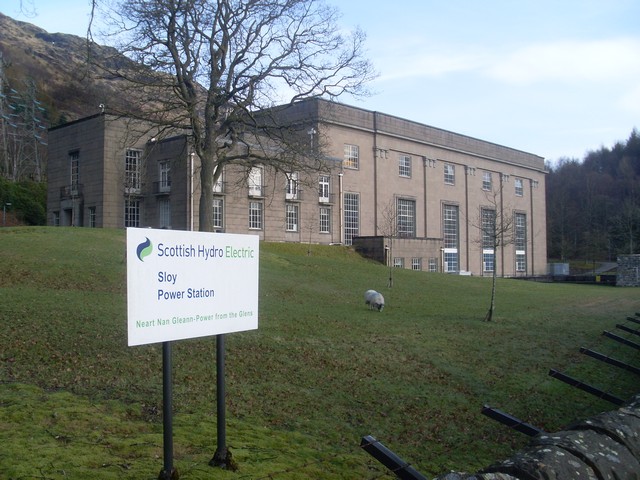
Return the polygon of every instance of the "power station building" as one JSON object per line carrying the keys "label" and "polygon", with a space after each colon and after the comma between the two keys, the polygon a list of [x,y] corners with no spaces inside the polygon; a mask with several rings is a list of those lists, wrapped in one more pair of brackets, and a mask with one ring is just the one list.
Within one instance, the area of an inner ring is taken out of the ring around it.
{"label": "power station building", "polygon": [[[286,108],[286,116],[308,123],[311,142],[314,134],[323,136],[329,167],[319,172],[277,172],[267,164],[254,166],[249,170],[228,164],[213,191],[213,225],[217,232],[255,234],[265,241],[352,245],[366,255],[395,266],[427,271],[482,275],[516,276],[546,274],[545,160],[539,156],[389,115],[319,99],[309,99]],[[132,120],[101,113],[49,129],[48,193],[47,206],[48,224],[64,226],[122,228],[128,226],[198,230],[199,163],[190,146],[187,133],[157,140],[153,131]],[[488,234],[487,225],[499,225],[497,245]]]}

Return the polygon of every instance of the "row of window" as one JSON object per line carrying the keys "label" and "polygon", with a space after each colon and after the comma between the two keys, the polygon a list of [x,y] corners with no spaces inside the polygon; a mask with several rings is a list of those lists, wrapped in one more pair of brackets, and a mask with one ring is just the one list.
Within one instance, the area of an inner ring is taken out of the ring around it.
{"label": "row of window", "polygon": [[[459,208],[455,205],[443,205],[443,259],[445,272],[457,272],[459,268]],[[481,212],[482,249],[483,272],[493,272],[495,264],[496,237],[500,235],[504,236],[509,232],[501,232],[496,223],[495,210],[483,208]],[[513,241],[515,247],[516,271],[521,272],[526,271],[526,249],[527,237],[526,214],[517,212],[514,216]],[[346,193],[344,202],[345,238],[346,244],[351,245],[354,237],[359,234],[359,193]],[[398,198],[397,209],[398,236],[415,236],[408,233],[415,231],[415,202]],[[139,227],[141,218],[141,201],[135,198],[125,198],[124,219],[125,227]],[[249,205],[248,220],[250,229],[259,230],[263,229],[264,207],[261,201],[251,201]],[[285,227],[288,232],[299,232],[299,204],[287,204],[285,211]],[[171,216],[170,199],[161,197],[158,201],[158,223],[160,228],[171,228]],[[319,207],[318,228],[320,233],[331,233],[331,207]],[[223,199],[218,198],[213,200],[213,226],[217,229],[224,229],[223,212],[224,204]],[[96,207],[89,207],[89,227],[96,227]],[[413,258],[411,268],[421,270],[421,260]],[[396,257],[393,265],[404,267],[404,259]],[[60,225],[59,212],[54,212],[54,225]],[[73,224],[73,220],[68,218],[69,224]],[[432,268],[430,259],[429,271]]]}
{"label": "row of window", "polygon": [[[125,154],[125,192],[129,194],[141,194],[142,150],[128,149]],[[249,173],[248,182],[249,196],[256,197],[264,197],[263,184],[263,169],[259,167],[253,167]],[[170,162],[165,160],[158,163],[159,173],[159,179],[157,193],[165,193],[170,191],[171,181]],[[344,144],[344,167],[357,169],[359,165],[359,149],[358,145]],[[290,200],[299,199],[298,174],[294,172],[287,174],[286,198]],[[324,203],[329,203],[330,197],[330,175],[320,175],[318,182],[319,202]],[[77,187],[79,180],[79,152],[75,151],[70,153],[71,177],[71,185]],[[411,156],[400,154],[399,159],[399,176],[404,177],[411,177]],[[455,164],[444,163],[444,183],[448,185],[455,185]],[[483,171],[482,187],[483,191],[493,191],[493,172]],[[514,178],[515,196],[524,196],[524,182],[522,178]],[[214,192],[222,194],[222,175],[214,187]],[[400,235],[411,235],[410,227],[404,226],[398,229]],[[475,169],[467,169],[471,171],[475,173]]]}
{"label": "row of window", "polygon": [[[458,266],[457,254],[453,252],[445,252],[443,257],[445,272],[454,273],[458,272],[457,266]],[[495,256],[493,252],[488,252],[484,251],[482,254],[483,266],[483,274],[492,273],[494,270],[495,260]],[[516,272],[526,272],[526,255],[523,253],[516,253],[515,260]],[[411,270],[423,271],[423,258],[414,256],[411,260]],[[435,257],[428,257],[427,272],[438,272],[438,259]],[[399,268],[405,268],[405,257],[393,257],[393,266]]]}
{"label": "row of window", "polygon": [[[135,198],[126,198],[124,210],[124,223],[125,227],[139,227],[141,218],[141,203],[139,199]],[[254,230],[260,230],[263,228],[264,208],[262,201],[250,201],[248,211],[248,228]],[[285,210],[285,225],[286,231],[293,232],[298,232],[300,228],[300,212],[298,204],[287,204]],[[158,222],[159,228],[167,228],[171,227],[171,213],[170,200],[167,198],[162,198],[158,200]],[[213,201],[213,227],[220,230],[224,229],[223,218],[224,220],[224,200],[216,197]],[[319,220],[318,227],[320,233],[331,233],[331,207],[320,207],[318,216]]]}
{"label": "row of window", "polygon": [[[344,144],[344,167],[350,169],[359,169],[359,149],[358,145]],[[411,178],[412,174],[412,157],[405,154],[400,154],[398,158],[398,176],[406,178]],[[455,185],[455,164],[444,163],[444,183],[448,185]],[[493,191],[493,173],[488,171],[483,171],[482,185],[482,189],[486,191]],[[514,183],[514,187],[516,196],[524,196],[524,182],[522,178],[515,178]],[[466,168],[467,172],[471,172],[475,175],[475,168]],[[507,180],[508,176],[505,175],[502,177]],[[430,159],[430,166],[434,166],[432,162]]]}
{"label": "row of window", "polygon": [[[141,193],[141,152],[138,150],[127,150],[125,157],[125,184],[127,193]],[[248,182],[248,195],[252,197],[264,197],[263,169],[260,167],[254,167],[249,171]],[[162,161],[158,163],[159,169],[159,179],[157,193],[169,193],[171,185],[170,161]],[[299,177],[297,172],[287,173],[286,196],[286,200],[295,200],[300,199]],[[330,175],[319,175],[318,182],[319,203],[330,203]],[[223,176],[221,175],[216,182],[213,188],[214,193],[223,193]]]}

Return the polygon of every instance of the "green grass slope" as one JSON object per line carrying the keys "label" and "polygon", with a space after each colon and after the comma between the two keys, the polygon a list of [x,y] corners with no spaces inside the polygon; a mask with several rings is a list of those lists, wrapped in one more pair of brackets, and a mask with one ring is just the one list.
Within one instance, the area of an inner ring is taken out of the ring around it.
{"label": "green grass slope", "polygon": [[[559,430],[573,420],[615,407],[548,377],[548,368],[556,368],[627,399],[636,392],[635,378],[579,354],[579,347],[586,346],[638,365],[637,353],[600,335],[640,309],[638,290],[597,286],[533,283],[499,278],[495,322],[482,322],[489,302],[490,280],[394,269],[394,288],[387,288],[388,269],[341,247],[310,246],[291,244],[261,244],[259,330],[227,335],[227,441],[240,468],[234,473],[207,466],[216,448],[215,339],[210,337],[176,342],[173,349],[174,425],[174,463],[183,479],[226,478],[313,478],[358,479],[388,476],[384,468],[358,447],[362,435],[373,435],[428,477],[452,470],[474,471],[505,457],[526,443],[526,438],[479,414],[483,404],[492,405],[548,431]],[[125,231],[38,227],[0,229],[0,445],[0,478],[33,478],[154,479],[162,467],[162,362],[160,345],[127,347]],[[381,314],[364,306],[363,294],[369,287],[383,292],[387,305]]]}

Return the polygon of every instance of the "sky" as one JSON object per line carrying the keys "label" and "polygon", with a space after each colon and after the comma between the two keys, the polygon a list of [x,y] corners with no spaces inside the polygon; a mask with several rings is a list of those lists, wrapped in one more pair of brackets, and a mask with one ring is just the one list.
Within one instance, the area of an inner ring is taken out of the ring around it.
{"label": "sky", "polygon": [[[367,54],[379,75],[369,86],[372,94],[365,98],[340,98],[341,102],[369,110],[381,112],[542,156],[553,164],[561,158],[583,159],[586,153],[626,141],[634,128],[640,128],[640,0],[325,0],[340,10],[339,25],[346,30],[359,27],[367,34]],[[16,19],[34,24],[52,33],[86,34],[91,0],[21,0],[35,12],[27,16],[20,12],[20,0],[0,0],[0,11]]]}

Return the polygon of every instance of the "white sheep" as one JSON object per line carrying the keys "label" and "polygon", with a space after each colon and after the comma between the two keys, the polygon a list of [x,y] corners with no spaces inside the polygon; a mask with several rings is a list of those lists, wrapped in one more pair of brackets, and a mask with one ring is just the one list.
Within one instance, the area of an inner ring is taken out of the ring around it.
{"label": "white sheep", "polygon": [[365,293],[365,304],[368,305],[370,309],[376,309],[381,312],[384,307],[385,303],[384,297],[378,292],[374,290],[367,290]]}

